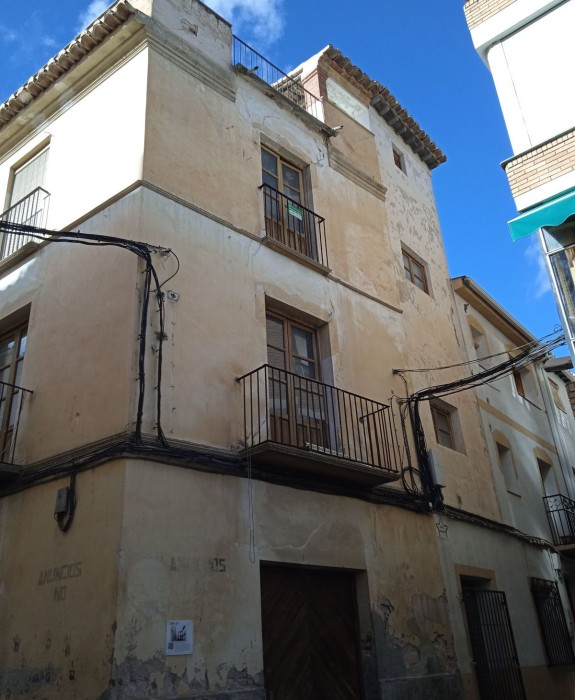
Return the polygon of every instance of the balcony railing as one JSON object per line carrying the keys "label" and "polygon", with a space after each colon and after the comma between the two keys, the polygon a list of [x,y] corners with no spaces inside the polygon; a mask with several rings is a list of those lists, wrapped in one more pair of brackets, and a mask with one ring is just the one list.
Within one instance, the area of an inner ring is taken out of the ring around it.
{"label": "balcony railing", "polygon": [[32,395],[32,391],[24,388],[15,384],[11,384],[0,380],[0,464],[12,464],[13,462],[18,434],[20,418],[24,399],[26,395]]}
{"label": "balcony railing", "polygon": [[398,478],[400,459],[392,413],[389,406],[305,377],[266,364],[238,379],[242,384],[244,408],[244,444],[248,454],[264,445],[286,447],[294,456],[291,466],[297,467],[303,454],[320,460],[359,465],[370,471],[379,471],[376,481],[383,482]]}
{"label": "balcony railing", "polygon": [[[39,186],[29,194],[0,215],[0,220],[15,224],[20,224],[42,228],[46,226],[49,198],[49,193]],[[16,252],[27,243],[33,240],[37,240],[38,236],[33,237],[26,233],[0,233],[0,260],[8,257]]]}
{"label": "balcony railing", "polygon": [[553,538],[554,544],[558,546],[565,545],[575,545],[575,501],[563,495],[558,494],[543,498]]}
{"label": "balcony railing", "polygon": [[304,88],[297,76],[287,74],[269,61],[239,38],[234,35],[233,40],[233,65],[241,69],[247,74],[256,76],[283,96],[318,119],[322,119],[321,102],[320,98]]}
{"label": "balcony railing", "polygon": [[263,194],[266,237],[279,243],[297,253],[327,268],[328,264],[325,230],[325,219],[304,206],[268,185],[260,185]]}

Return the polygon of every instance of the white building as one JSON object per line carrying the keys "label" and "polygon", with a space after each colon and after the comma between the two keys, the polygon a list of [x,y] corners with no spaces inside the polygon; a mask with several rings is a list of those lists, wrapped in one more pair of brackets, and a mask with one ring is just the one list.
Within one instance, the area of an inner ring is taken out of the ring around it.
{"label": "white building", "polygon": [[575,22],[575,1],[569,0],[468,0],[464,8],[474,46],[492,73],[514,154],[503,163],[520,216],[509,222],[512,239],[535,234],[539,236],[573,361],[575,362],[575,105],[571,88],[575,67],[575,54],[572,49],[572,39]]}

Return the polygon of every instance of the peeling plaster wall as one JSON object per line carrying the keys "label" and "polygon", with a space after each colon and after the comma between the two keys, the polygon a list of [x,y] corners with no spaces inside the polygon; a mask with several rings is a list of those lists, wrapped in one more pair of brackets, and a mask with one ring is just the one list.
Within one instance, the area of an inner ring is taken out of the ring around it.
{"label": "peeling plaster wall", "polygon": [[[380,677],[376,682],[385,698],[435,697],[438,688],[456,698],[460,688],[448,618],[448,608],[438,560],[435,529],[433,519],[392,508],[377,507],[358,501],[147,463],[128,463],[126,488],[131,497],[125,504],[121,550],[119,614],[110,698],[181,697],[263,698],[259,571],[260,561],[367,571],[368,598],[359,598],[372,620],[362,632],[363,654],[377,657]],[[193,619],[194,629],[194,655],[164,658],[165,625],[167,619]],[[253,499],[253,522],[250,518],[249,493]]]}
{"label": "peeling plaster wall", "polygon": [[[427,368],[426,372],[405,375],[410,393],[425,388],[449,382],[466,376],[466,371],[460,368],[432,371],[434,367],[457,365],[468,360],[467,350],[461,339],[433,192],[430,171],[383,120],[372,113],[372,125],[376,138],[383,183],[388,189],[386,197],[388,232],[394,257],[395,273],[402,312],[401,322],[403,331],[397,340],[404,354],[402,368],[413,369]],[[452,422],[458,434],[457,449],[446,448],[436,442],[428,402],[421,404],[421,416],[429,448],[434,450],[440,463],[444,468],[447,486],[443,494],[447,503],[496,519],[499,512],[492,481],[490,461],[486,453],[474,395],[469,391],[445,398],[458,414],[458,420]],[[404,277],[402,248],[419,258],[424,265],[430,290],[428,295]],[[404,154],[405,172],[397,167],[393,160],[393,146]]]}

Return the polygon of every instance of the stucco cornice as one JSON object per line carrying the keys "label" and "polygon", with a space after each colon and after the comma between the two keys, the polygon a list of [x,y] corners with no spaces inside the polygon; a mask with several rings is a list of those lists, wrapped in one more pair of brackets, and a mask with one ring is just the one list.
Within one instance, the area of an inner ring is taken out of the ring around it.
{"label": "stucco cornice", "polygon": [[18,114],[47,90],[54,83],[75,66],[129,19],[136,12],[132,6],[124,0],[120,0],[111,7],[83,31],[70,43],[50,60],[21,87],[0,106],[0,129],[14,119]]}
{"label": "stucco cornice", "polygon": [[337,49],[330,45],[325,50],[320,59],[320,63],[326,64],[342,76],[369,99],[370,103],[378,113],[394,130],[402,139],[421,159],[431,170],[446,161],[446,156],[436,145],[427,134],[400,104],[387,88],[371,78],[355,65]]}

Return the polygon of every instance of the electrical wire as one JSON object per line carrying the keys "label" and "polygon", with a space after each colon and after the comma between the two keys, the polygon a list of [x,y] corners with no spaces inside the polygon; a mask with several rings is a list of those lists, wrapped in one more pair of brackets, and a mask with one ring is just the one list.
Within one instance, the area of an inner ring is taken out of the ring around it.
{"label": "electrical wire", "polygon": [[525,348],[539,346],[545,340],[562,332],[561,327],[556,327],[552,332],[536,340],[515,347],[511,349],[490,355],[481,357],[471,360],[453,364],[429,368],[403,369],[393,370],[397,373],[421,373],[463,367],[480,363],[502,356],[509,355],[509,352],[515,352],[523,350]]}
{"label": "electrical wire", "polygon": [[[434,483],[425,435],[420,415],[420,403],[490,383],[546,356],[554,349],[564,344],[566,337],[555,332],[545,336],[541,339],[518,347],[522,352],[493,367],[452,382],[426,388],[415,392],[403,399],[405,409],[402,413],[405,423],[406,411],[410,416],[419,466],[417,470],[410,462],[402,471],[402,481],[406,490],[414,495],[421,495],[427,499],[431,510],[444,508],[441,487]],[[405,384],[407,393],[407,383],[403,375],[407,370],[394,370],[394,373],[402,378]],[[466,362],[448,367],[463,367],[471,364]],[[417,487],[415,477],[419,478],[421,489]],[[406,474],[411,478],[409,483]],[[419,371],[433,371],[431,370],[415,370]],[[447,369],[447,367],[435,369]]]}
{"label": "electrical wire", "polygon": [[179,273],[180,261],[172,250],[166,252],[175,256],[177,263],[176,271],[161,284],[153,263],[151,251],[154,247],[146,243],[118,237],[79,232],[54,231],[24,224],[19,224],[8,221],[0,221],[0,232],[10,235],[23,235],[30,239],[44,241],[49,239],[51,243],[60,243],[64,242],[95,246],[111,246],[125,249],[142,259],[145,264],[140,323],[138,363],[138,379],[139,385],[135,433],[137,441],[141,442],[146,380],[145,365],[149,300],[153,280],[159,315],[156,400],[156,428],[158,438],[163,445],[167,445],[161,422],[161,401],[163,350],[163,343],[165,338],[164,317],[164,295],[160,287]]}

